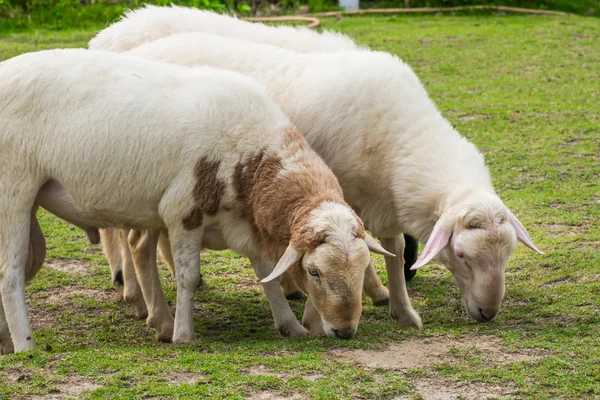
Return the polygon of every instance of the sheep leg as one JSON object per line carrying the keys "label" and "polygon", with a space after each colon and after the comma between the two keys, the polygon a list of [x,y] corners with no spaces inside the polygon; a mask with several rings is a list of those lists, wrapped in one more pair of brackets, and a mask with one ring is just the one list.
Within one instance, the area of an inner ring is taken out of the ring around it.
{"label": "sheep leg", "polygon": [[148,317],[148,312],[142,291],[138,282],[134,263],[128,241],[129,230],[119,229],[119,245],[121,254],[123,279],[124,283],[123,296],[124,301],[133,307],[137,318],[142,319]]}
{"label": "sheep leg", "polygon": [[156,253],[159,231],[145,231],[142,235],[142,231],[132,230],[128,237],[129,247],[131,251],[133,262],[135,266],[135,271],[141,282],[141,290],[148,306],[148,312],[147,325],[152,328],[156,329],[156,337],[159,342],[171,342],[173,336],[174,320],[171,314],[163,291],[158,273],[158,269],[156,261]]}
{"label": "sheep leg", "polygon": [[405,244],[403,235],[401,235],[395,238],[389,238],[381,239],[382,246],[388,251],[399,256],[394,258],[390,257],[385,257],[386,266],[388,275],[390,300],[390,316],[397,321],[399,327],[404,328],[411,327],[420,329],[422,325],[421,319],[412,306],[407,292],[404,274],[404,264],[403,253]]}
{"label": "sheep leg", "polygon": [[[291,309],[284,295],[278,280],[274,280],[266,283],[261,283],[267,297],[272,313],[275,322],[275,326],[282,336],[296,338],[308,336],[308,332],[300,323]],[[259,279],[262,279],[270,274],[274,267],[274,265],[261,259],[253,259],[251,263]]]}
{"label": "sheep leg", "polygon": [[383,306],[389,304],[389,294],[388,290],[382,283],[371,261],[365,273],[365,278],[363,286],[363,290],[364,294],[370,298],[376,306]]}
{"label": "sheep leg", "polygon": [[281,282],[281,286],[287,300],[301,300],[305,298],[305,297],[302,291],[298,286],[292,276],[286,273],[282,277]]}
{"label": "sheep leg", "polygon": [[10,354],[14,352],[14,348],[9,328],[6,319],[3,306],[1,299],[0,300],[0,354]]}
{"label": "sheep leg", "polygon": [[200,281],[200,254],[203,230],[203,227],[198,228],[191,231],[179,226],[173,229],[169,229],[169,236],[175,265],[177,285],[177,298],[175,320],[173,339],[173,343],[191,343],[196,341],[193,319],[194,315],[194,297]]}
{"label": "sheep leg", "polygon": [[313,303],[309,296],[305,305],[304,313],[302,321],[302,324],[308,329],[310,337],[326,336],[323,326],[321,317]]}
{"label": "sheep leg", "polygon": [[[34,206],[31,213],[30,228],[30,239],[28,257],[25,269],[25,282],[31,281],[35,276],[43,264],[46,253],[46,241],[36,216],[38,207]],[[2,302],[0,297],[0,354],[8,354],[14,352],[14,346],[11,337],[10,330],[7,323]]]}
{"label": "sheep leg", "polygon": [[[171,251],[170,244],[167,232],[161,230],[158,243],[159,250],[162,257],[165,262],[170,270],[173,276],[176,276],[175,268],[175,264],[173,258],[172,252]],[[205,285],[203,278],[201,273],[200,277],[199,288]]]}
{"label": "sheep leg", "polygon": [[102,229],[100,232],[100,236],[104,252],[109,264],[113,285],[117,291],[117,299],[119,300],[123,299],[124,283],[122,266],[123,262],[121,258],[120,241],[119,235],[117,229]]}
{"label": "sheep leg", "polygon": [[35,348],[32,330],[27,312],[24,289],[25,285],[25,275],[27,264],[31,262],[29,251],[31,246],[30,237],[32,213],[33,202],[35,198],[35,193],[31,193],[31,208],[18,210],[17,205],[26,201],[16,188],[11,188],[10,204],[0,204],[0,220],[2,224],[0,228],[0,291],[4,312],[5,320],[10,332],[15,352],[27,351]]}

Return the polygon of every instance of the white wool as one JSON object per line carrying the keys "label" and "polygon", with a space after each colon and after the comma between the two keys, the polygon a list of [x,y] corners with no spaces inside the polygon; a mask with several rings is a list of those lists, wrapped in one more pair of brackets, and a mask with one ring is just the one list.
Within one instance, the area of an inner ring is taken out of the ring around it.
{"label": "white wool", "polygon": [[148,5],[144,7],[126,12],[122,20],[113,24],[96,35],[89,43],[89,49],[106,50],[117,52],[124,52],[151,41],[178,33],[195,32],[205,32],[235,38],[242,38],[248,42],[261,43],[292,49],[299,52],[321,52],[336,51],[342,49],[358,49],[357,45],[348,37],[340,33],[325,31],[320,34],[313,30],[303,27],[280,26],[274,27],[262,24],[239,20],[226,15],[217,14],[213,12],[178,6],[162,7]]}
{"label": "white wool", "polygon": [[369,229],[376,235],[386,237],[404,232],[413,234],[426,241],[436,219],[433,213],[438,212],[446,196],[464,188],[478,188],[493,193],[489,172],[481,155],[474,146],[456,132],[437,110],[410,67],[397,58],[386,53],[346,51],[323,54],[301,54],[271,46],[254,44],[202,33],[191,33],[171,36],[136,48],[129,54],[184,65],[208,65],[229,69],[252,76],[265,85],[270,94],[335,173],[342,185],[347,201],[359,210]]}

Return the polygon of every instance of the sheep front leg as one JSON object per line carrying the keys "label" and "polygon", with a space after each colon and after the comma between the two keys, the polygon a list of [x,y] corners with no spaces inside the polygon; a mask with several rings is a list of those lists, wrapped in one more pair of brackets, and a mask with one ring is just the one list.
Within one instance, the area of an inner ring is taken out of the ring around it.
{"label": "sheep front leg", "polygon": [[129,230],[121,229],[119,231],[119,245],[121,254],[123,278],[124,283],[123,296],[125,302],[133,307],[137,318],[142,319],[148,317],[148,312],[143,294],[139,284],[135,269],[134,263],[128,241]]}
{"label": "sheep front leg", "polygon": [[177,284],[177,298],[174,330],[173,339],[173,343],[191,343],[196,341],[193,319],[194,315],[194,297],[200,281],[200,256],[203,228],[197,228],[193,230],[185,230],[181,228],[169,230],[169,236],[174,259]]}
{"label": "sheep front leg", "polygon": [[401,235],[395,238],[391,238],[381,239],[382,246],[388,251],[398,256],[394,258],[390,257],[385,257],[386,266],[388,275],[390,300],[390,314],[393,319],[397,321],[399,327],[404,328],[411,327],[420,329],[422,325],[421,319],[412,306],[407,292],[404,274],[404,261],[403,256],[405,242],[404,237]]}
{"label": "sheep front leg", "polygon": [[128,240],[136,273],[139,278],[142,293],[147,305],[148,312],[147,325],[152,328],[156,329],[156,337],[159,342],[171,342],[173,337],[174,321],[169,309],[160,281],[156,260],[159,231],[146,231],[143,233],[133,229],[128,236]]}
{"label": "sheep front leg", "polygon": [[388,290],[382,283],[371,261],[365,273],[365,278],[363,286],[363,290],[364,294],[370,298],[375,306],[384,306],[389,304],[389,294]]}
{"label": "sheep front leg", "polygon": [[323,326],[321,317],[316,308],[309,297],[306,302],[303,316],[302,323],[308,330],[310,337],[326,336]]}
{"label": "sheep front leg", "polygon": [[[283,337],[299,338],[308,336],[308,332],[300,323],[291,309],[288,302],[285,297],[281,288],[280,282],[276,279],[266,283],[261,283],[267,297],[275,323],[275,327]],[[261,259],[253,259],[251,263],[259,279],[262,279],[270,274],[274,267],[274,265]]]}
{"label": "sheep front leg", "polygon": [[[158,243],[158,247],[161,255],[171,272],[173,276],[176,276],[175,267],[173,256],[171,251],[170,244],[167,232],[161,230]],[[199,288],[204,286],[205,284],[201,273],[200,277]]]}

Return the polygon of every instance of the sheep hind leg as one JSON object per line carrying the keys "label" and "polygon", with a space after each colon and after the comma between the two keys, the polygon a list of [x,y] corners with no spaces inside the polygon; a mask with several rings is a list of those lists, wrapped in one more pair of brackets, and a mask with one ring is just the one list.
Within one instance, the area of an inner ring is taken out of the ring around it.
{"label": "sheep hind leg", "polygon": [[159,231],[146,231],[143,233],[136,230],[132,230],[128,237],[129,246],[131,250],[133,262],[135,266],[136,273],[140,280],[143,296],[147,303],[148,314],[147,325],[152,328],[156,329],[156,339],[160,342],[171,342],[173,337],[174,323],[174,319],[170,312],[160,281],[156,260],[156,254]]}
{"label": "sheep hind leg", "polygon": [[[30,233],[31,209],[17,210],[18,204],[22,204],[25,199],[14,196],[10,204],[0,204],[0,220],[3,221],[0,227],[0,292],[5,316],[4,320],[8,326],[15,352],[27,351],[35,348],[32,330],[27,311],[25,297],[25,274],[27,267],[27,263],[31,261],[29,253],[31,244]],[[31,203],[33,207],[34,194],[32,194]]]}
{"label": "sheep hind leg", "polygon": [[[300,323],[291,309],[289,304],[284,295],[278,280],[274,280],[266,283],[261,283],[267,297],[272,313],[275,322],[275,326],[282,336],[293,338],[303,338],[308,336],[308,332]],[[274,265],[261,259],[253,259],[251,262],[257,276],[262,279],[270,274],[274,267]]]}
{"label": "sheep hind leg", "polygon": [[112,282],[117,292],[117,300],[123,300],[124,283],[122,266],[123,264],[121,257],[120,240],[118,230],[114,229],[103,229],[99,231],[103,249],[108,261],[112,279]]}
{"label": "sheep hind leg", "polygon": [[[408,296],[404,274],[404,262],[403,257],[385,257],[386,266],[388,275],[390,300],[390,315],[397,323],[400,328],[406,328],[411,327],[419,329],[422,327],[421,318],[413,308]],[[382,246],[388,251],[394,254],[403,254],[404,248],[404,237],[401,235],[395,238],[387,238],[381,240]]]}
{"label": "sheep hind leg", "polygon": [[[46,253],[46,241],[36,216],[38,206],[34,206],[31,213],[30,228],[30,238],[28,258],[25,269],[25,282],[31,281],[35,276],[43,264]],[[11,337],[9,328],[6,319],[2,302],[0,297],[0,354],[9,354],[14,352],[14,346]]]}
{"label": "sheep hind leg", "polygon": [[130,304],[134,309],[137,319],[143,319],[148,316],[148,312],[145,300],[137,278],[136,271],[132,254],[128,240],[129,230],[119,229],[119,246],[121,251],[123,287],[123,298],[127,304]]}

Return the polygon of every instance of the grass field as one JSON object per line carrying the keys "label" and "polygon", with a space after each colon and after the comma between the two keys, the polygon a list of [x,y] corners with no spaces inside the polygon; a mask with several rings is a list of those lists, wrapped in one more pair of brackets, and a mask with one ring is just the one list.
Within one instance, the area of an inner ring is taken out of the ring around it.
{"label": "grass field", "polygon": [[[496,16],[367,17],[325,20],[326,27],[341,30],[372,48],[392,52],[411,64],[446,117],[485,153],[496,186],[504,201],[523,222],[546,255],[541,257],[519,245],[507,266],[507,289],[502,312],[491,323],[473,323],[462,309],[460,295],[447,271],[436,265],[424,267],[409,285],[411,297],[424,322],[423,331],[398,330],[387,314],[387,307],[374,307],[367,302],[356,338],[346,341],[328,339],[288,340],[277,337],[268,305],[247,260],[229,252],[202,254],[203,271],[207,286],[197,294],[195,323],[200,343],[191,347],[160,344],[127,305],[116,301],[105,260],[98,245],[91,247],[81,232],[42,212],[41,219],[48,241],[48,263],[26,291],[38,350],[0,358],[0,398],[105,398],[398,399],[485,399],[489,398],[600,399],[600,106],[600,20],[591,18]],[[0,60],[44,48],[85,46],[95,31],[41,32],[0,35]],[[176,283],[163,267],[162,272],[168,300],[174,305]],[[385,281],[382,259],[377,259],[378,270]],[[300,317],[303,304],[296,302],[293,307]]]}

